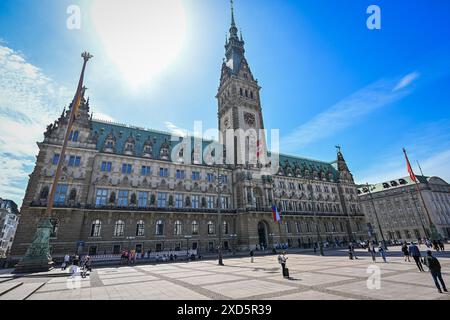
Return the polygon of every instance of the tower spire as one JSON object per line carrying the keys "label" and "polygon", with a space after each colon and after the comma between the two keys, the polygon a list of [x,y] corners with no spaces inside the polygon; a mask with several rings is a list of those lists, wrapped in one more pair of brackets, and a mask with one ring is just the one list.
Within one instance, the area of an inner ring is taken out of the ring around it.
{"label": "tower spire", "polygon": [[232,0],[230,0],[231,8],[231,26],[234,27],[236,26],[235,22],[234,13],[234,1]]}
{"label": "tower spire", "polygon": [[230,33],[230,38],[237,38],[237,34],[238,30],[236,26],[234,15],[234,1],[232,0],[230,0],[231,10],[231,26],[229,31]]}

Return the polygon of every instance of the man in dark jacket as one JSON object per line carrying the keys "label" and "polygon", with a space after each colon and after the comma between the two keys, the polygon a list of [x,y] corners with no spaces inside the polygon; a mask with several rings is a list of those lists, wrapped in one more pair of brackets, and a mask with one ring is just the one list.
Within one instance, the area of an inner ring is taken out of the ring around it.
{"label": "man in dark jacket", "polygon": [[429,249],[427,252],[427,257],[425,257],[425,263],[428,267],[432,276],[436,286],[438,289],[439,293],[442,293],[442,291],[438,281],[439,280],[442,286],[442,288],[445,292],[449,292],[448,291],[443,280],[441,272],[441,266],[437,258],[433,256],[432,257],[432,253]]}
{"label": "man in dark jacket", "polygon": [[416,263],[417,267],[418,267],[420,272],[424,272],[424,270],[422,264],[420,260],[421,256],[420,250],[419,249],[415,243],[411,243],[411,244],[409,247],[409,254],[412,256]]}

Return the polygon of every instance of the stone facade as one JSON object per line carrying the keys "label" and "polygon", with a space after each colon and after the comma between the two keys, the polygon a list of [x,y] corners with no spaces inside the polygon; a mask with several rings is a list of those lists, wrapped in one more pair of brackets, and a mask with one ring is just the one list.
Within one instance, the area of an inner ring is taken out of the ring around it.
{"label": "stone facade", "polygon": [[[270,247],[278,243],[286,243],[295,247],[308,247],[318,240],[331,242],[355,240],[366,236],[364,217],[359,208],[355,182],[339,149],[335,161],[325,162],[280,154],[277,174],[262,174],[260,165],[238,164],[224,166],[218,169],[203,162],[181,163],[172,158],[172,152],[179,144],[167,133],[91,119],[89,99],[85,100],[83,91],[83,99],[71,135],[62,175],[55,197],[55,208],[53,213],[54,233],[51,242],[53,257],[76,251],[93,254],[116,253],[131,247],[139,251],[195,248],[202,252],[215,250],[219,244],[219,217],[221,217],[222,247],[237,250],[246,250],[260,243]],[[219,131],[224,132],[228,129],[264,129],[263,117],[258,85],[244,56],[244,40],[238,37],[233,15],[230,37],[225,46],[226,51],[217,98]],[[23,204],[22,216],[12,254],[17,258],[24,254],[32,239],[38,222],[44,213],[66,128],[69,111],[64,111],[60,118],[46,129],[44,141],[40,142],[36,165],[30,178]],[[272,206],[276,204],[282,210],[282,220],[279,224],[273,221]],[[205,149],[204,143],[200,149],[183,150],[178,154],[181,158],[190,153],[194,157]],[[239,154],[239,147],[234,143],[235,154]]]}
{"label": "stone facade", "polygon": [[[368,221],[371,225],[379,240],[381,240],[381,233],[377,220],[377,216],[381,226],[381,229],[386,240],[411,241],[426,237],[430,237],[430,225],[427,210],[433,223],[442,237],[446,238],[450,238],[450,185],[442,179],[438,177],[431,177],[417,176],[418,182],[418,187],[409,176],[400,179],[367,186],[359,186],[358,193],[362,210]],[[418,190],[419,189],[423,198],[423,202]]]}
{"label": "stone facade", "polygon": [[11,248],[16,231],[19,220],[19,212],[17,208],[17,204],[11,200],[0,199],[0,258],[4,258],[8,255]]}

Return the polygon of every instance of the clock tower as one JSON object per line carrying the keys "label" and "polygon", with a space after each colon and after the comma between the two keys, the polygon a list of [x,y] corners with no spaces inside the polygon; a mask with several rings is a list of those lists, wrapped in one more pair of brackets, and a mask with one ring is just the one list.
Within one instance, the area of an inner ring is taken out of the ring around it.
{"label": "clock tower", "polygon": [[[245,57],[244,41],[241,32],[239,36],[235,21],[233,4],[233,0],[231,0],[231,26],[226,39],[225,48],[225,57],[223,62],[221,71],[220,84],[216,98],[218,99],[218,121],[219,131],[222,135],[223,142],[226,147],[226,152],[229,153],[230,146],[233,146],[234,164],[243,164],[248,163],[249,157],[248,150],[259,150],[255,152],[262,152],[265,148],[265,139],[260,132],[264,127],[260,98],[260,90],[261,88],[252,73],[249,65]],[[234,142],[226,141],[232,137],[226,132],[232,129],[235,132],[234,137]],[[264,149],[260,148],[264,145]]]}

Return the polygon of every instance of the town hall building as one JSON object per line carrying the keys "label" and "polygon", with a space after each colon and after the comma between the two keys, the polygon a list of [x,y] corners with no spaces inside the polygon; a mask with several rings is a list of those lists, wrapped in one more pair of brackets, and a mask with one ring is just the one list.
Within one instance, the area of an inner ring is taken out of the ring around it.
{"label": "town hall building", "polygon": [[[172,151],[177,142],[167,133],[92,119],[90,102],[83,92],[81,104],[72,130],[61,177],[56,190],[52,217],[53,233],[50,242],[53,257],[61,257],[67,253],[116,254],[127,248],[138,252],[193,249],[202,252],[214,252],[220,246],[225,250],[247,250],[257,245],[270,248],[283,242],[292,247],[307,248],[318,242],[343,243],[367,238],[365,219],[358,204],[357,187],[339,147],[334,161],[321,161],[280,154],[278,169],[272,174],[261,174],[261,165],[245,164],[209,165],[204,162],[181,163],[172,159]],[[264,124],[260,96],[261,87],[255,79],[245,55],[244,41],[238,31],[232,10],[232,20],[225,48],[225,59],[221,68],[220,84],[217,95],[219,132],[231,129],[264,129]],[[39,221],[45,213],[49,194],[58,162],[70,112],[70,106],[45,132],[43,141],[38,143],[39,149],[35,167],[30,177],[23,203],[20,221],[11,253],[14,260],[22,257],[31,243]],[[275,204],[281,213],[281,221],[274,221],[272,208]]]}

